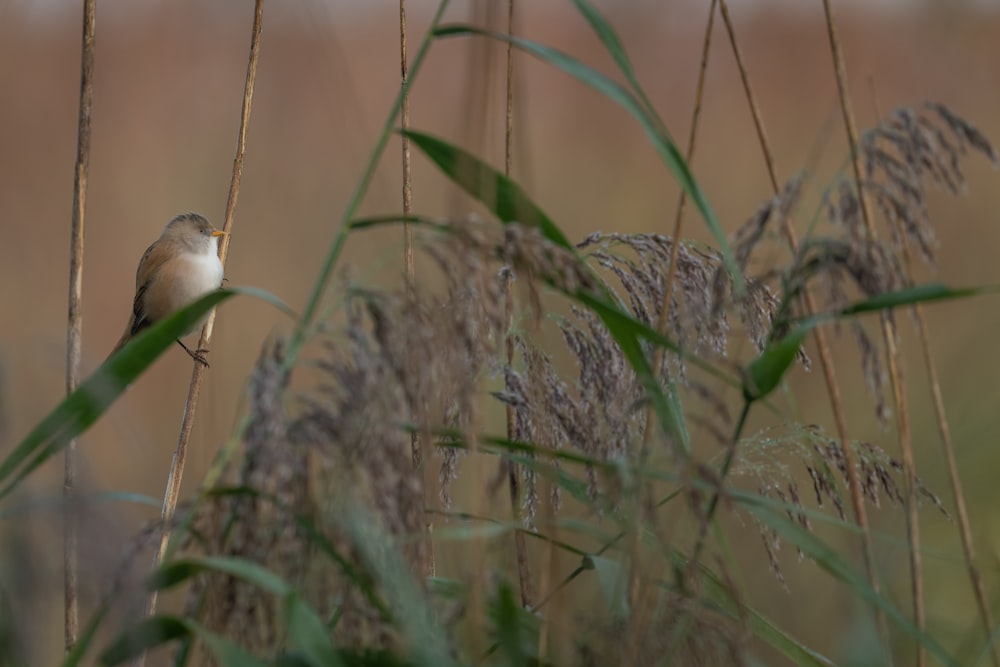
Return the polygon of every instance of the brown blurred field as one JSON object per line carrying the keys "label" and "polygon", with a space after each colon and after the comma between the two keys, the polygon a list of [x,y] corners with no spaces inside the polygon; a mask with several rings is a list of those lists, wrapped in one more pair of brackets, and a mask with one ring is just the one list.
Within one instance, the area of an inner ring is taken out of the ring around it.
{"label": "brown blurred field", "polygon": [[[237,130],[252,12],[241,3],[128,3],[101,3],[97,21],[97,72],[84,267],[84,372],[99,365],[126,323],[137,260],[172,215],[194,209],[221,225]],[[245,169],[227,270],[230,283],[265,288],[300,310],[398,88],[398,6],[395,2],[333,3],[290,0],[267,8]],[[44,11],[28,2],[0,2],[0,455],[8,450],[61,398],[64,388],[67,273],[79,78],[79,17],[76,11]],[[618,107],[561,73],[523,55],[517,59],[518,95],[514,174],[572,239],[596,230],[669,233],[678,189],[635,123]],[[860,126],[871,126],[878,112],[928,99],[944,102],[997,142],[1000,133],[1000,13],[940,1],[903,11],[841,7],[839,18]],[[814,174],[811,208],[846,156],[828,45],[819,5],[733,2],[733,15],[782,179],[806,168]],[[996,491],[1000,462],[996,345],[1000,308],[995,296],[929,308],[928,315],[988,591],[1000,600],[1000,511]],[[81,441],[84,487],[161,497],[181,416],[191,363],[180,350],[170,350]],[[452,38],[435,45],[415,84],[411,105],[413,126],[449,138],[503,165],[503,51]],[[694,171],[724,223],[734,230],[771,192],[724,28],[717,20]],[[707,3],[635,2],[599,3],[618,29],[644,85],[680,144],[685,144]],[[185,484],[192,489],[242,411],[244,383],[264,340],[290,331],[291,323],[268,304],[235,298],[219,313]],[[937,275],[923,268],[920,276],[960,286],[1000,283],[1000,175],[978,157],[965,163],[970,193],[960,200],[935,195],[931,205],[942,247]],[[745,576],[749,601],[802,641],[840,661],[867,630],[855,624],[856,603],[815,566],[785,554],[789,592],[762,576]],[[61,647],[61,557],[57,516],[38,509],[24,517],[0,519],[0,533],[31,550],[17,559],[0,549],[0,581],[29,576],[53,595],[31,602],[37,636],[49,665]],[[923,508],[930,626],[943,643],[957,647],[977,628],[955,528],[930,506]],[[524,36],[558,47],[607,72],[614,71],[595,38],[568,3],[522,2],[518,26]],[[157,515],[157,508],[114,503],[101,506],[82,558],[91,594],[140,523]],[[924,482],[952,505],[919,353],[911,338],[905,346],[919,470]],[[358,278],[384,282],[401,275],[398,232],[371,232],[352,237],[344,257]],[[885,507],[874,515],[880,566],[900,607],[908,608],[905,533],[900,510]],[[875,426],[851,348],[843,346],[853,434],[895,451],[895,437]],[[414,204],[422,214],[463,213],[468,207],[419,156],[414,168]],[[398,143],[392,142],[362,212],[370,214],[400,210]],[[794,387],[804,423],[831,423],[819,373],[798,374]],[[34,476],[33,499],[57,498],[61,488],[61,465],[51,464]],[[428,22],[431,2],[410,2],[411,50]],[[477,3],[459,2],[450,11],[454,21],[489,16]],[[760,551],[758,533],[748,527],[737,548]],[[688,215],[688,235],[708,239],[694,213]]]}

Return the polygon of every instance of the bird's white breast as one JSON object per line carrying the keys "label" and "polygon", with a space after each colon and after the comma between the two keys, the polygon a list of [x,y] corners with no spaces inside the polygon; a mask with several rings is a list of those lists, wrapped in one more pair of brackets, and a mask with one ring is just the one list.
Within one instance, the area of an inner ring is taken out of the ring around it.
{"label": "bird's white breast", "polygon": [[186,253],[180,257],[182,276],[175,284],[177,302],[172,306],[177,309],[220,287],[223,279],[223,267],[217,255],[213,252],[208,254],[198,254]]}

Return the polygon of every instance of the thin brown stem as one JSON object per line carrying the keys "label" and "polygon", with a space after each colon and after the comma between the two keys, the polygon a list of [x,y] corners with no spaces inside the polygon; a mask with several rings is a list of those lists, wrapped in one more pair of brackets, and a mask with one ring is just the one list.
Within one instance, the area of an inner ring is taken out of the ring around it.
{"label": "thin brown stem", "polygon": [[[400,68],[402,99],[400,109],[400,123],[403,130],[410,128],[409,108],[406,0],[400,0],[399,7],[400,39]],[[413,211],[412,199],[411,152],[409,138],[403,135],[401,139],[402,197],[403,214],[408,217]],[[404,244],[404,264],[406,293],[408,299],[414,299],[415,281],[415,273],[412,225],[405,221],[403,226]],[[428,506],[423,461],[424,440],[418,432],[414,431],[410,437],[413,468],[424,497],[424,507]],[[422,550],[421,565],[424,578],[436,576],[436,562],[432,537],[433,523],[429,517],[424,519],[425,543]],[[409,363],[413,364],[418,362],[412,358]]]}
{"label": "thin brown stem", "polygon": [[[494,107],[495,43],[490,40],[468,40],[464,55],[464,81],[461,87],[462,94],[459,135],[461,143],[472,147],[481,146],[490,147],[488,130],[494,121]],[[483,25],[490,29],[499,31],[499,19],[502,2],[475,2],[469,4],[469,22],[476,25]],[[456,215],[467,210],[465,195],[456,187],[449,191],[451,196],[447,209]]]}
{"label": "thin brown stem", "polygon": [[[400,63],[402,96],[400,111],[400,125],[404,131],[410,128],[408,84],[406,0],[400,0],[399,6],[400,22]],[[401,138],[402,196],[403,215],[408,217],[412,212],[411,150],[408,138],[404,133]],[[403,224],[404,240],[404,260],[406,289],[408,297],[412,298],[415,278],[412,225],[405,220]],[[414,432],[411,441],[414,467],[419,470],[422,464],[422,454],[418,437]]]}
{"label": "thin brown stem", "polygon": [[[994,625],[992,615],[981,577],[977,567],[972,532],[961,479],[958,470],[946,412],[935,362],[932,355],[928,332],[923,315],[923,308],[918,303],[914,310],[925,364],[928,371],[933,401],[943,448],[946,458],[964,553],[971,584],[987,640],[990,644],[992,660],[995,667],[1000,667],[1000,648],[995,641],[991,641]],[[911,273],[910,261],[904,234],[902,234],[907,274]]]}
{"label": "thin brown stem", "polygon": [[[935,362],[932,356],[928,330],[921,305],[915,304],[913,311],[916,322],[917,333],[921,343],[923,358],[928,374],[933,402],[943,449],[946,458],[961,539],[970,581],[987,640],[991,637],[994,628],[992,615],[981,577],[975,562],[974,543],[962,484],[955,457],[948,419],[944,406],[941,388]],[[903,263],[908,281],[912,283],[912,260],[906,235],[901,228],[897,231],[902,242]],[[997,643],[990,641],[990,647],[992,660],[995,667],[1000,667],[1000,648]],[[901,221],[895,223],[901,226]]]}
{"label": "thin brown stem", "polygon": [[[223,229],[225,233],[220,239],[219,256],[225,266],[233,225],[235,211],[243,169],[247,133],[252,104],[254,84],[258,65],[262,22],[263,0],[256,0],[249,55],[234,164],[227,200]],[[186,454],[193,427],[195,413],[204,377],[204,364],[195,362],[183,415],[177,446],[173,457],[164,498],[161,516],[164,527],[159,546],[154,559],[154,568],[159,565],[167,548],[171,536],[170,525],[178,501],[186,458]],[[211,341],[215,314],[213,310],[204,326],[199,343],[199,349],[208,350]],[[157,598],[155,592],[149,598],[146,615],[152,615],[155,611]],[[141,666],[146,658],[144,653],[135,663]]]}
{"label": "thin brown stem", "polygon": [[[514,109],[514,74],[513,43],[508,40],[506,50],[506,94],[505,117],[505,176],[510,177],[512,170],[512,152]],[[508,0],[508,14],[507,33],[509,37],[514,37],[515,0]]]}
{"label": "thin brown stem", "polygon": [[[548,537],[544,546],[544,562],[541,568],[538,585],[538,591],[544,591],[549,589],[552,581],[557,580],[558,570],[557,546],[560,540],[559,525],[555,519],[556,510],[552,501],[542,504],[543,520],[543,525],[550,526]],[[543,661],[548,660],[550,664],[556,664],[553,662],[554,652],[550,649],[553,643],[551,639],[552,631],[551,619],[563,617],[558,609],[550,609],[550,614],[539,615],[540,621],[537,656]],[[541,492],[541,497],[551,499],[554,486],[553,482],[547,477],[543,477],[540,482]]]}
{"label": "thin brown stem", "polygon": [[[907,526],[911,572],[911,585],[914,619],[918,629],[922,634],[926,625],[923,586],[914,452],[908,414],[908,404],[900,363],[894,322],[888,314],[884,314],[880,320],[887,356],[895,406],[897,413],[897,425],[902,457],[906,490]],[[849,145],[853,173],[857,187],[862,215],[869,236],[873,241],[877,235],[870,203],[863,187],[863,171],[858,146],[858,135],[852,107],[845,64],[832,11],[830,0],[823,0],[824,11],[843,119]],[[923,642],[916,640],[917,665],[921,667],[927,663]]]}
{"label": "thin brown stem", "polygon": [[[675,212],[669,263],[664,284],[663,300],[657,317],[656,330],[665,334],[672,304],[672,296],[684,217],[687,198],[683,189],[680,194]],[[685,161],[690,165],[694,154],[702,104],[717,0],[711,1],[703,39],[699,73],[692,112],[690,129],[685,154]],[[631,560],[633,565],[629,583],[629,599],[634,608],[639,601],[640,574],[638,564],[641,531],[637,514],[635,526],[631,540]],[[644,435],[642,451],[647,450],[655,428],[655,413],[651,402],[646,406]],[[653,353],[652,371],[659,375],[664,359],[664,348],[656,346]]]}
{"label": "thin brown stem", "polygon": [[[80,100],[79,99],[77,154],[74,173],[74,198],[72,211],[68,307],[66,385],[67,394],[72,393],[78,385],[82,340],[82,275],[84,251],[84,237],[87,185],[89,166],[95,52],[96,0],[84,0],[83,11]],[[79,635],[78,566],[78,528],[75,491],[77,444],[75,439],[70,441],[65,451],[63,492],[65,505],[64,524],[64,645],[66,652],[73,650]]]}
{"label": "thin brown stem", "polygon": [[[506,53],[505,151],[504,156],[505,176],[510,177],[512,170],[512,154],[514,119],[514,75],[513,44],[508,40]],[[526,546],[523,532],[514,531],[515,553],[519,582],[519,588],[522,606],[528,609],[532,603],[531,578]],[[505,343],[506,363],[508,367],[513,367],[515,352],[513,329],[514,317],[514,304],[512,284],[513,276],[509,273],[504,282],[506,336]],[[512,517],[515,522],[521,522],[520,504],[520,475],[517,465],[512,461],[507,461],[508,482]],[[505,413],[507,438],[511,440],[516,439],[516,416],[514,408],[510,405],[505,405]],[[514,36],[515,0],[508,0],[507,35]]]}
{"label": "thin brown stem", "polygon": [[[410,127],[409,108],[409,97],[407,89],[408,77],[406,0],[400,0],[399,6],[400,20],[400,53],[401,87],[403,93],[401,102],[400,121],[402,129],[406,130]],[[404,216],[409,216],[412,212],[412,191],[410,142],[404,133],[401,140],[402,182],[402,203]],[[404,253],[406,284],[408,292],[411,296],[414,284],[414,262],[412,228],[410,222],[404,222]],[[414,449],[413,454],[415,466],[419,464],[420,449]]]}
{"label": "thin brown stem", "polygon": [[[486,129],[492,125],[494,108],[491,97],[495,91],[494,43],[489,40],[468,40],[465,45],[463,56],[464,80],[460,88],[462,93],[459,135],[461,142],[471,148],[483,146],[489,135]],[[486,614],[489,585],[488,573],[477,565],[487,555],[487,541],[478,538],[468,545],[467,561],[472,564],[470,593],[467,605],[470,610],[470,627],[483,627],[488,621]],[[468,2],[468,22],[500,32],[499,17],[503,7],[503,2]],[[467,211],[467,202],[459,188],[451,188],[446,210],[455,218]],[[485,488],[488,483],[483,477],[484,469],[480,466],[472,466],[468,482],[475,488]],[[489,499],[486,494],[476,494],[473,510],[484,515]],[[479,451],[479,438],[468,424],[469,451],[474,454]],[[506,478],[506,468],[500,468],[499,473]],[[501,279],[506,279],[507,273],[500,272]],[[499,465],[507,466],[505,458]]]}
{"label": "thin brown stem", "polygon": [[[679,251],[679,241],[682,230],[687,198],[685,193],[682,189],[676,208],[672,236],[670,260],[665,279],[663,300],[657,317],[656,330],[661,333],[666,333],[667,324],[672,302],[672,293],[676,275],[676,268]],[[691,125],[685,155],[686,162],[690,165],[693,158],[703,96],[717,0],[712,0],[703,39],[699,73],[692,112]],[[644,435],[644,445],[648,445],[654,429],[655,412],[651,404],[646,408],[646,419]],[[663,364],[664,348],[657,346],[654,350],[653,367],[654,373],[658,373]]]}

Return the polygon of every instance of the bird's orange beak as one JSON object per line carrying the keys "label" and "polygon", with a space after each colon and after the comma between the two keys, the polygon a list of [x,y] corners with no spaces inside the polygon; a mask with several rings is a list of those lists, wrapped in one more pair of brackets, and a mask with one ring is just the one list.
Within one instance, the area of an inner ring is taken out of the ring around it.
{"label": "bird's orange beak", "polygon": [[227,232],[218,230],[214,230],[211,234],[212,237],[219,237],[223,236],[227,234]]}

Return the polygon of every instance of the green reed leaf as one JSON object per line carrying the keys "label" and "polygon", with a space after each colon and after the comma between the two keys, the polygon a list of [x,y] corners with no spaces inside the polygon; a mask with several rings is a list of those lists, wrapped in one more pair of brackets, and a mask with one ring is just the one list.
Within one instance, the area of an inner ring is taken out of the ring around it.
{"label": "green reed leaf", "polygon": [[269,302],[285,312],[291,312],[281,300],[265,291],[254,288],[242,287],[221,289],[207,295],[165,318],[137,336],[104,363],[73,392],[57,405],[0,463],[0,499],[12,492],[20,481],[93,425],[126,389],[135,380],[180,337],[188,331],[212,309],[224,301],[238,294],[251,295]]}
{"label": "green reed leaf", "polygon": [[454,24],[442,26],[435,31],[436,37],[479,35],[510,43],[518,48],[567,73],[621,106],[638,121],[655,150],[700,212],[715,241],[727,270],[731,276],[736,294],[741,295],[744,288],[742,274],[727,241],[727,237],[706,196],[694,177],[681,152],[667,131],[661,120],[642,102],[623,86],[571,56],[558,50],[533,41],[483,29],[469,25]]}

